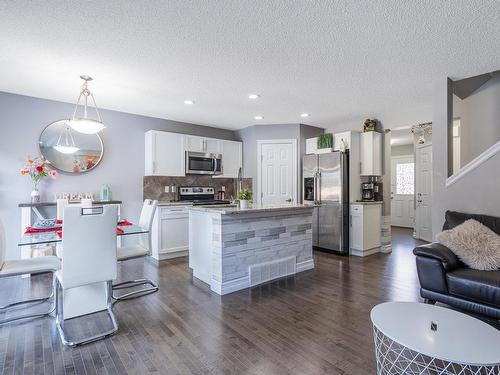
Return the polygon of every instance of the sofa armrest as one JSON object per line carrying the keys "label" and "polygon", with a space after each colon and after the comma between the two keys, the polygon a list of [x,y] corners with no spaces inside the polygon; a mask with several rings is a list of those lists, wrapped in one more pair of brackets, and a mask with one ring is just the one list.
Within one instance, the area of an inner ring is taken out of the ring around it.
{"label": "sofa armrest", "polygon": [[423,245],[416,247],[413,251],[414,255],[424,257],[431,258],[440,261],[446,271],[450,271],[459,267],[461,263],[457,256],[447,247],[439,243],[432,243],[430,244]]}

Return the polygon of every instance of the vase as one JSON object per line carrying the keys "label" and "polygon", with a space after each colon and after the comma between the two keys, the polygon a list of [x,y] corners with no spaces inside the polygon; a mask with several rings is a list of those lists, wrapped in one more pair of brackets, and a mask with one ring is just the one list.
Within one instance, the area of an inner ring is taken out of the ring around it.
{"label": "vase", "polygon": [[38,189],[36,188],[32,190],[31,195],[31,203],[40,203],[40,193]]}
{"label": "vase", "polygon": [[110,201],[111,199],[111,190],[108,184],[105,184],[101,186],[100,196],[100,200],[103,201]]}
{"label": "vase", "polygon": [[241,200],[239,201],[240,209],[248,209],[249,207],[249,202],[251,201],[247,200]]}

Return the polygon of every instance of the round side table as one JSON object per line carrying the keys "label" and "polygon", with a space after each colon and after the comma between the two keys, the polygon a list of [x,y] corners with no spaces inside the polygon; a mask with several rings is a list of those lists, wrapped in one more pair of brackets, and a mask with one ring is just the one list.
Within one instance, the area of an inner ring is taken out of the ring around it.
{"label": "round side table", "polygon": [[477,319],[450,309],[421,303],[405,302],[389,302],[376,305],[370,313],[373,326],[377,367],[377,374],[382,375],[420,374],[439,375],[457,374],[462,375],[500,375],[500,332],[491,326]]}

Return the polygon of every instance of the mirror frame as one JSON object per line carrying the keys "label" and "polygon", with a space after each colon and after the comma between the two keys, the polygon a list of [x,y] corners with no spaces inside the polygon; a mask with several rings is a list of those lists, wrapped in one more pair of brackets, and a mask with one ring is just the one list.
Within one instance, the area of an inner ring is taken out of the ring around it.
{"label": "mirror frame", "polygon": [[[51,161],[47,159],[50,163],[50,167],[57,170],[61,173],[69,175],[75,175],[75,176],[88,173],[94,170],[99,164],[102,160],[105,151],[104,147],[104,143],[102,139],[98,133],[94,134],[98,137],[101,147],[101,153],[94,167],[90,169],[77,173],[63,170],[54,165]],[[44,133],[47,128],[56,123],[63,121],[69,121],[69,119],[60,119],[55,121],[54,121],[44,127],[39,136],[38,141],[38,146],[41,156],[45,158],[42,152],[41,141],[42,134]]]}

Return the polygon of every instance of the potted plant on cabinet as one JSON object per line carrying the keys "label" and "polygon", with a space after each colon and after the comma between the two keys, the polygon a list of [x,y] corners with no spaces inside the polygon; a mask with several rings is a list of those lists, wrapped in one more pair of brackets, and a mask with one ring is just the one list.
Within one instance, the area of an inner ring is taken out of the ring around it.
{"label": "potted plant on cabinet", "polygon": [[326,134],[322,134],[317,137],[317,148],[316,153],[323,153],[332,152],[333,150],[333,134],[331,133],[324,133]]}
{"label": "potted plant on cabinet", "polygon": [[239,205],[241,209],[246,209],[249,207],[249,203],[252,199],[252,194],[251,190],[247,189],[243,189],[238,193]]}
{"label": "potted plant on cabinet", "polygon": [[364,120],[363,128],[363,132],[372,132],[376,131],[377,121],[376,119],[370,119],[368,118]]}

